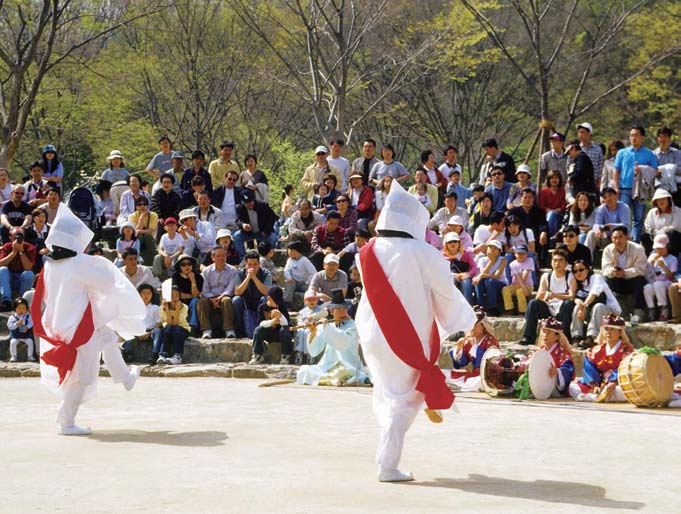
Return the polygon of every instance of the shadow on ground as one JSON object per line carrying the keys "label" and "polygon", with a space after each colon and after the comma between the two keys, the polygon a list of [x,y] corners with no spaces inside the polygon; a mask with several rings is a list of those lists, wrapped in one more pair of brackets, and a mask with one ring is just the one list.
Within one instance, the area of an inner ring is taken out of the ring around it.
{"label": "shadow on ground", "polygon": [[205,431],[183,432],[126,430],[125,430],[98,430],[87,437],[100,442],[111,443],[133,443],[188,447],[209,447],[222,446],[228,437],[225,432],[215,431]]}
{"label": "shadow on ground", "polygon": [[639,510],[645,506],[643,502],[621,501],[606,498],[606,490],[602,487],[582,483],[540,480],[532,482],[493,477],[477,474],[469,474],[468,479],[437,478],[433,481],[411,482],[404,484],[412,486],[433,487],[455,489],[471,493],[512,498],[528,499],[554,503],[558,503],[623,510]]}

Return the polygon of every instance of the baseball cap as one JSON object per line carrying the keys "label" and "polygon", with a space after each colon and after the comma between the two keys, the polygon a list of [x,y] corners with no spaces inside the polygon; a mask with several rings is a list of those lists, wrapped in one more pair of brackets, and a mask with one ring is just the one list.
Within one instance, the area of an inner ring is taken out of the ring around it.
{"label": "baseball cap", "polygon": [[659,234],[654,237],[653,247],[654,249],[659,248],[666,248],[669,243],[669,239],[667,235],[665,234]]}
{"label": "baseball cap", "polygon": [[527,254],[528,253],[528,249],[527,245],[523,244],[519,244],[519,245],[514,246],[514,251],[517,253],[523,253]]}
{"label": "baseball cap", "polygon": [[339,264],[340,262],[338,255],[334,254],[329,254],[324,257],[323,264],[332,263]]}
{"label": "baseball cap", "polygon": [[169,217],[164,220],[164,224],[163,225],[165,226],[169,224],[173,224],[177,225],[177,220],[173,217]]}
{"label": "baseball cap", "polygon": [[600,194],[602,198],[603,197],[608,193],[617,194],[617,192],[614,188],[610,187],[605,187],[601,192]]}
{"label": "baseball cap", "polygon": [[460,241],[460,237],[458,233],[454,232],[448,232],[445,236],[443,241],[445,244],[451,241]]}
{"label": "baseball cap", "polygon": [[321,145],[315,148],[315,154],[321,154],[319,153],[327,154],[329,153],[328,149],[323,145]]}
{"label": "baseball cap", "polygon": [[590,133],[593,132],[592,124],[585,122],[577,125],[576,126],[577,129],[582,128],[583,128],[587,129]]}
{"label": "baseball cap", "polygon": [[549,138],[550,140],[565,141],[565,136],[562,134],[558,132],[554,132]]}

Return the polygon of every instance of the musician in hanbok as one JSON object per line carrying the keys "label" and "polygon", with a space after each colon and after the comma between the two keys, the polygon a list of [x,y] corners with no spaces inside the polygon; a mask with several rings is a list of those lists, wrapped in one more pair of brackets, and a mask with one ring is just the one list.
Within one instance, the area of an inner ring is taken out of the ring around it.
{"label": "musician in hanbok", "polygon": [[627,400],[618,384],[618,368],[622,359],[634,351],[625,330],[625,322],[623,318],[614,314],[609,314],[602,319],[601,331],[597,339],[597,345],[588,351],[584,358],[583,375],[581,379],[572,382],[569,387],[569,394],[578,401],[617,402],[623,402]]}
{"label": "musician in hanbok", "polygon": [[575,369],[571,351],[570,344],[565,335],[562,322],[554,318],[550,317],[542,321],[538,343],[539,348],[549,352],[553,360],[553,366],[549,371],[549,375],[557,378],[552,397],[559,397],[568,396],[568,388],[571,382],[575,377]]}
{"label": "musician in hanbok", "polygon": [[297,374],[297,382],[301,384],[316,385],[353,385],[366,383],[368,376],[362,365],[359,355],[357,332],[354,320],[349,317],[347,306],[341,289],[334,289],[332,293],[331,301],[323,306],[334,316],[332,321],[327,319],[311,325],[308,343],[308,350],[313,357],[323,354],[317,365],[302,365]]}

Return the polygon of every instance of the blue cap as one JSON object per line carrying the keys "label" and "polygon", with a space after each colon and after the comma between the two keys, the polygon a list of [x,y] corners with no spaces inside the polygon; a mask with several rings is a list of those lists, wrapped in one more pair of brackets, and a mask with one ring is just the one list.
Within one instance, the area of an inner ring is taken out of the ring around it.
{"label": "blue cap", "polygon": [[173,151],[171,155],[171,159],[184,159],[182,152],[178,151]]}
{"label": "blue cap", "polygon": [[517,253],[524,253],[527,254],[528,252],[529,254],[527,245],[523,244],[519,244],[519,245],[514,246],[514,251]]}
{"label": "blue cap", "polygon": [[57,153],[56,147],[55,146],[50,144],[51,145],[46,145],[43,150],[43,154],[47,153],[48,152],[52,152]]}

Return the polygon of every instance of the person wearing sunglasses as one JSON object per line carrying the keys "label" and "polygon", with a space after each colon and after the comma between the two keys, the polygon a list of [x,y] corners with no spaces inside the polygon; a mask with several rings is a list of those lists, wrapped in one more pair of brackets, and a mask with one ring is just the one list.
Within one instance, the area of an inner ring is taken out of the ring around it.
{"label": "person wearing sunglasses", "polygon": [[234,171],[229,171],[226,174],[222,185],[215,189],[211,196],[211,204],[215,207],[219,208],[222,212],[222,224],[231,231],[235,231],[237,227],[237,215],[236,210],[240,203],[241,190],[237,185],[239,175]]}
{"label": "person wearing sunglasses", "polygon": [[486,187],[485,192],[492,197],[492,209],[496,211],[505,211],[506,209],[512,183],[506,181],[504,175],[504,169],[499,165],[493,165],[491,171],[491,177],[492,183]]}
{"label": "person wearing sunglasses", "polygon": [[570,328],[573,344],[580,348],[587,349],[595,346],[595,340],[600,331],[602,319],[609,314],[621,315],[622,310],[612,291],[603,277],[599,274],[593,274],[590,263],[578,258],[573,264],[572,271],[572,276],[576,284],[575,301]]}
{"label": "person wearing sunglasses", "polygon": [[358,228],[358,222],[357,211],[350,206],[350,202],[348,196],[344,195],[341,195],[336,198],[335,204],[335,208],[340,215],[340,221],[339,226],[345,229],[346,232],[355,233]]}
{"label": "person wearing sunglasses", "polygon": [[10,230],[14,227],[20,227],[25,230],[32,224],[32,207],[24,200],[25,196],[25,187],[20,184],[15,186],[9,201],[5,202],[0,210],[0,222],[2,225],[1,233],[3,243],[10,242],[9,235]]}
{"label": "person wearing sunglasses", "polygon": [[572,225],[568,225],[563,232],[563,244],[558,247],[566,251],[568,263],[568,270],[570,270],[576,260],[582,260],[587,263],[590,268],[592,264],[592,258],[591,253],[588,247],[578,242],[579,227]]}

